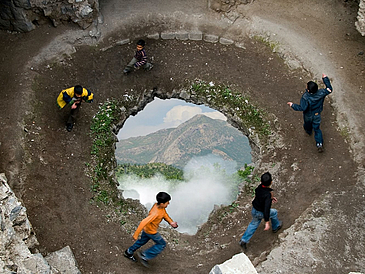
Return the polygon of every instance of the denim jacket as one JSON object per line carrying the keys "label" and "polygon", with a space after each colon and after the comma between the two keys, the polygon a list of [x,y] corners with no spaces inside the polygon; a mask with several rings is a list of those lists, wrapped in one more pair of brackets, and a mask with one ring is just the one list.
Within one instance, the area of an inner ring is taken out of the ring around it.
{"label": "denim jacket", "polygon": [[327,88],[323,89],[319,89],[316,93],[312,94],[307,91],[303,94],[299,105],[297,104],[292,104],[292,108],[296,111],[303,111],[304,116],[311,116],[318,115],[322,112],[323,108],[323,103],[326,96],[332,92],[332,87],[330,81],[327,76],[322,79]]}

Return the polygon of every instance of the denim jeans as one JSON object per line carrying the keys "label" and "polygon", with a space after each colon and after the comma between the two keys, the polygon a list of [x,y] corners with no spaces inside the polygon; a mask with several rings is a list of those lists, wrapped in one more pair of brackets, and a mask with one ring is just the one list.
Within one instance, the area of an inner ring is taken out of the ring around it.
{"label": "denim jeans", "polygon": [[319,145],[317,144],[323,144],[323,137],[322,132],[320,129],[321,115],[319,114],[317,115],[311,116],[303,115],[304,122],[303,126],[306,132],[310,135],[312,134],[312,130],[314,130],[314,136],[317,146]]}
{"label": "denim jeans", "polygon": [[[241,239],[242,242],[248,243],[251,238],[261,222],[261,221],[264,217],[264,216],[263,212],[257,210],[253,207],[251,212],[252,216],[252,220],[248,226],[244,234]],[[280,222],[277,216],[277,210],[275,209],[270,209],[270,218],[272,226],[272,230],[274,230],[278,228],[280,224]]]}
{"label": "denim jeans", "polygon": [[[125,68],[126,71],[131,71],[134,67],[134,66],[138,61],[134,56],[132,59]],[[151,67],[152,64],[148,62],[146,62],[143,66],[144,69],[147,70]]]}
{"label": "denim jeans", "polygon": [[151,239],[155,242],[155,245],[154,245],[148,249],[143,252],[142,255],[146,260],[149,260],[155,257],[162,252],[166,245],[165,241],[159,233],[153,234],[149,234],[143,231],[142,232],[141,237],[130,247],[128,249],[128,253],[132,254],[138,249],[144,245]]}

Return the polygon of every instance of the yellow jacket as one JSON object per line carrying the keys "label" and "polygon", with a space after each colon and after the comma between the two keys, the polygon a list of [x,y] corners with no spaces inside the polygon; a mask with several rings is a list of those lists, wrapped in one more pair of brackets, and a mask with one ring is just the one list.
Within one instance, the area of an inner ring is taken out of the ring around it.
{"label": "yellow jacket", "polygon": [[[57,99],[57,104],[61,110],[63,108],[69,103],[72,105],[76,99],[75,97],[74,99],[74,87],[72,87],[61,91]],[[83,89],[82,96],[82,100],[86,102],[91,103],[93,100],[93,93],[92,93],[88,90],[84,88]]]}
{"label": "yellow jacket", "polygon": [[160,223],[164,218],[169,224],[173,222],[173,221],[169,216],[166,211],[165,208],[158,208],[157,204],[154,204],[149,213],[148,217],[142,220],[139,225],[133,236],[134,239],[138,239],[138,237],[143,228],[146,233],[151,234],[156,234]]}

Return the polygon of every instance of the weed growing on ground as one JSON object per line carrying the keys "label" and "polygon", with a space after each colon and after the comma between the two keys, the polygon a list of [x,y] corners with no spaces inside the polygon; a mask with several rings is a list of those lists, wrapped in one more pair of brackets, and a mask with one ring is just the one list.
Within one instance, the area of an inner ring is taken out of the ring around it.
{"label": "weed growing on ground", "polygon": [[233,203],[232,202],[230,206],[229,204],[229,213],[231,213],[240,205],[238,203],[234,202]]}
{"label": "weed growing on ground", "polygon": [[86,165],[90,171],[93,182],[91,186],[91,191],[95,194],[94,201],[102,203],[106,205],[110,204],[113,200],[114,192],[113,188],[107,185],[101,183],[108,179],[108,171],[112,157],[110,150],[115,141],[115,136],[111,129],[118,119],[117,118],[118,109],[116,101],[109,101],[99,106],[99,110],[94,117],[90,127],[91,131],[90,134],[93,141],[91,149],[91,154],[94,160],[92,164],[87,162]]}
{"label": "weed growing on ground", "polygon": [[262,36],[254,36],[254,39],[260,42],[269,47],[272,51],[272,52],[276,52],[279,47],[280,44],[277,42],[270,41],[269,39]]}
{"label": "weed growing on ground", "polygon": [[116,121],[115,113],[117,106],[116,102],[112,101],[108,101],[99,107],[99,111],[97,113],[93,118],[93,121],[91,125],[91,134],[93,138],[93,143],[91,153],[93,155],[98,155],[102,148],[109,148],[114,142],[114,138],[113,134],[111,130],[112,126]]}
{"label": "weed growing on ground", "polygon": [[89,163],[85,163],[89,177],[92,179],[91,190],[93,194],[92,202],[97,204],[107,206],[108,219],[118,221],[123,228],[130,233],[132,227],[134,227],[133,222],[127,222],[131,214],[138,215],[145,215],[144,208],[136,208],[127,201],[119,196],[119,192],[116,187],[116,182],[111,175],[116,167],[114,151],[113,147],[117,139],[115,130],[117,125],[127,116],[127,112],[133,112],[138,102],[138,97],[134,96],[124,95],[121,101],[113,100],[108,100],[99,106],[98,112],[94,115],[92,123],[90,127],[90,135],[92,139],[91,157],[92,161]]}
{"label": "weed growing on ground", "polygon": [[348,127],[344,126],[346,127],[341,128],[340,131],[340,135],[346,140],[350,139],[349,138],[350,131]]}
{"label": "weed growing on ground", "polygon": [[269,135],[271,134],[270,129],[269,122],[264,118],[266,114],[251,102],[249,97],[245,96],[238,92],[231,89],[230,87],[222,85],[216,85],[212,82],[207,83],[207,82],[200,80],[196,80],[191,85],[190,92],[193,97],[197,97],[198,100],[205,101],[212,107],[216,109],[222,110],[223,113],[232,117],[238,117],[242,123],[244,128],[248,129],[249,132],[257,132],[261,138],[265,139]]}
{"label": "weed growing on ground", "polygon": [[251,175],[254,169],[254,167],[246,164],[244,170],[240,170],[237,172],[240,177],[245,183],[244,187],[245,191],[246,194],[252,196],[252,198],[255,194],[255,187],[258,180],[259,182],[259,178],[257,175],[253,176]]}

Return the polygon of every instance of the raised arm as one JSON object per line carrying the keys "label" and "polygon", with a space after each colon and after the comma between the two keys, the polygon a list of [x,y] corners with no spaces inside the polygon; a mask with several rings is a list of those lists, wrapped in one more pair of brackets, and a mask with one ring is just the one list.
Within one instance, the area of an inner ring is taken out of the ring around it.
{"label": "raised arm", "polygon": [[327,91],[330,93],[332,93],[333,89],[331,85],[330,81],[327,75],[323,74],[322,73],[322,78],[323,82],[326,86]]}

